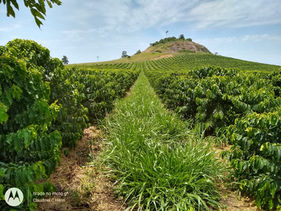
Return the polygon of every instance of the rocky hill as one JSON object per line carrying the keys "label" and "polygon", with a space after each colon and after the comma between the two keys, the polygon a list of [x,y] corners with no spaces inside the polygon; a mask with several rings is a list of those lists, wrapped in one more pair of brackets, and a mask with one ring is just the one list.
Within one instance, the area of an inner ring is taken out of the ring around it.
{"label": "rocky hill", "polygon": [[144,53],[165,53],[170,54],[186,52],[195,53],[201,52],[204,53],[211,53],[206,47],[202,45],[192,41],[186,40],[175,40],[177,41],[172,41],[161,44],[163,43],[161,43],[154,45],[152,45],[145,50]]}

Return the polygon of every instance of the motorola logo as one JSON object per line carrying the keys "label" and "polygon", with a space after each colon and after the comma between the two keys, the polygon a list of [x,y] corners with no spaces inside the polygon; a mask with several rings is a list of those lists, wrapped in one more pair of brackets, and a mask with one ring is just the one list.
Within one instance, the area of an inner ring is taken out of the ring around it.
{"label": "motorola logo", "polygon": [[24,197],[22,191],[20,189],[16,188],[11,188],[7,190],[5,194],[5,199],[6,203],[10,206],[15,207],[19,206],[23,201]]}

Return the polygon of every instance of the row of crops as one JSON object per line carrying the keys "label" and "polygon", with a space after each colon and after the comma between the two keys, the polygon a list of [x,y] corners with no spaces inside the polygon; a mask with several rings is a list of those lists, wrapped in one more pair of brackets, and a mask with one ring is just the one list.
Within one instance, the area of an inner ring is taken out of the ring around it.
{"label": "row of crops", "polygon": [[[219,142],[231,144],[231,149],[223,154],[229,161],[234,170],[232,175],[238,188],[243,192],[255,198],[257,207],[268,209],[275,209],[281,206],[281,143],[280,139],[281,133],[281,73],[271,71],[278,70],[280,66],[269,65],[239,60],[225,57],[206,54],[187,54],[152,61],[112,64],[95,64],[90,68],[105,69],[110,66],[121,67],[125,69],[144,70],[155,90],[166,106],[177,113],[183,118],[189,120],[195,129],[206,136],[212,135],[217,137]],[[209,66],[214,64],[221,66],[219,67]],[[209,67],[201,67],[206,65]]]}
{"label": "row of crops", "polygon": [[84,129],[91,123],[95,123],[104,117],[113,107],[113,103],[116,98],[122,97],[137,78],[138,72],[125,69],[119,66],[97,70],[89,68],[85,69],[65,68],[59,59],[51,58],[49,50],[32,41],[18,39],[9,42],[6,46],[0,46],[0,149],[0,210],[8,209],[3,196],[6,190],[12,187],[20,188],[23,192],[25,197],[24,203],[18,208],[22,210],[34,209],[36,205],[32,201],[32,192],[53,192],[53,186],[45,180],[54,170],[60,159],[62,147],[74,147],[82,135]]}
{"label": "row of crops", "polygon": [[144,65],[144,69],[151,70],[158,69],[164,71],[174,71],[178,72],[182,71],[184,72],[188,70],[195,70],[199,67],[206,66],[212,66],[216,65],[225,68],[229,68],[241,70],[252,71],[272,71],[279,70],[280,66],[264,64],[260,63],[241,60],[227,57],[210,54],[202,53],[190,53],[188,54],[180,54],[173,57],[163,58],[163,59],[140,62],[140,64]]}
{"label": "row of crops", "polygon": [[[273,71],[278,70],[281,66],[264,64],[260,63],[241,60],[228,57],[220,56],[211,54],[203,53],[187,53],[183,54],[179,54],[173,57],[169,57],[156,60],[151,60],[139,61],[137,62],[132,59],[130,62],[126,60],[128,62],[120,62],[116,61],[111,63],[108,62],[104,63],[88,63],[76,65],[69,65],[72,66],[79,66],[84,68],[105,69],[113,69],[117,68],[126,69],[134,69],[151,70],[158,69],[164,71],[174,71],[178,72],[198,69],[198,67],[206,66],[212,66],[216,65],[225,68],[229,68],[241,70],[252,71]],[[145,58],[145,55],[142,56]]]}
{"label": "row of crops", "polygon": [[[218,67],[207,67],[189,71],[168,71],[169,65],[164,72],[156,62],[155,63],[148,66],[146,72],[151,84],[166,106],[170,109],[175,111],[182,117],[191,121],[194,127],[200,130],[205,136],[214,135],[219,139],[227,143],[232,145],[228,152],[224,152],[224,156],[228,158],[233,169],[233,176],[235,181],[241,191],[255,198],[257,207],[268,209],[272,209],[281,208],[281,100],[280,96],[281,80],[281,72],[259,73],[255,72],[251,73],[242,71],[225,69]],[[171,62],[171,67],[175,64]]]}
{"label": "row of crops", "polygon": [[216,65],[224,68],[228,68],[253,72],[261,72],[276,71],[281,67],[279,66],[247,61],[216,55],[204,53],[189,53],[187,54],[180,54],[173,57],[169,57],[156,60],[135,61],[133,60],[129,62],[117,62],[117,61],[110,63],[109,62],[103,63],[89,63],[70,65],[68,66],[70,67],[74,66],[75,67],[97,69],[119,69],[142,70],[157,70],[166,71],[185,72],[191,70],[195,70],[202,67],[207,66],[212,66]]}
{"label": "row of crops", "polygon": [[136,63],[132,62],[130,63],[90,63],[76,64],[68,65],[68,67],[77,67],[85,69],[98,69],[96,70],[105,69],[111,69],[109,70],[116,69],[126,69],[135,70],[137,66]]}
{"label": "row of crops", "polygon": [[[224,157],[228,158],[233,169],[233,178],[239,189],[246,194],[255,198],[257,207],[268,209],[280,208],[281,204],[281,143],[280,139],[281,133],[281,72],[271,70],[278,70],[278,66],[249,62],[218,56],[202,54],[188,54],[179,56],[157,60],[131,63],[119,63],[118,65],[126,69],[144,70],[155,90],[166,106],[177,113],[183,118],[189,120],[195,129],[206,136],[216,136],[220,141],[231,145],[231,149],[223,153]],[[217,64],[222,67],[207,66],[209,67],[201,67],[207,64]],[[104,68],[111,64],[99,64],[100,68]],[[221,67],[233,68],[227,70]]]}
{"label": "row of crops", "polygon": [[[19,209],[33,210],[36,206],[32,201],[32,192],[50,192],[54,190],[53,186],[45,180],[54,170],[60,160],[62,147],[75,147],[77,142],[81,137],[84,129],[90,124],[97,124],[106,114],[112,110],[116,99],[122,97],[137,78],[140,70],[144,70],[151,84],[165,105],[191,123],[195,129],[206,136],[215,136],[221,141],[231,145],[231,149],[223,154],[229,161],[234,170],[232,175],[237,186],[240,190],[256,199],[256,206],[267,209],[281,209],[281,140],[281,72],[253,71],[254,70],[275,70],[280,67],[242,61],[219,56],[204,54],[189,54],[156,60],[140,62],[120,63],[87,64],[64,67],[59,59],[51,58],[49,50],[32,41],[22,40],[15,40],[10,42],[5,46],[0,46],[0,145],[0,199],[3,199],[5,191],[12,187],[18,187],[24,192],[25,200]],[[220,67],[212,67],[198,68],[207,64],[217,64],[221,66],[234,69],[224,69]],[[0,210],[8,209],[4,200],[0,200]],[[247,72],[237,69],[252,70]]]}
{"label": "row of crops", "polygon": [[[131,63],[119,63],[123,68],[144,70],[155,90],[166,106],[177,113],[183,118],[189,120],[195,129],[206,136],[216,136],[220,141],[232,145],[231,149],[223,154],[225,158],[229,159],[231,165],[234,170],[232,176],[237,187],[246,194],[255,198],[257,207],[268,209],[280,208],[281,200],[281,149],[280,132],[281,124],[280,120],[281,92],[281,73],[263,70],[276,70],[280,67],[237,60],[211,55],[194,55],[188,54],[164,59]],[[212,63],[225,67],[235,69],[227,69],[212,66],[200,67]],[[98,65],[103,68],[111,64]],[[251,71],[242,71],[238,69],[247,70]]]}

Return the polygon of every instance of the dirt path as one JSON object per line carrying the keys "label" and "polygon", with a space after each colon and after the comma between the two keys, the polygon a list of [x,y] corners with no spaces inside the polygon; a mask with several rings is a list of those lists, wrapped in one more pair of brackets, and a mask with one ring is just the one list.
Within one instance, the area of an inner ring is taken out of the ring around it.
{"label": "dirt path", "polygon": [[[238,192],[239,191],[231,190],[229,186],[229,185],[222,183],[223,184],[219,184],[219,190],[221,197],[221,202],[220,200],[221,206],[222,206],[220,210],[235,211],[261,211],[261,209],[258,209],[255,205],[255,204],[254,200],[244,196],[240,196]],[[227,161],[223,161],[221,157],[221,153],[226,150],[230,150],[230,146],[226,146],[222,147],[215,147],[214,150],[216,154],[216,155],[222,162],[226,162],[226,166],[227,165]]]}
{"label": "dirt path", "polygon": [[[56,188],[56,192],[66,193],[62,197],[52,196],[49,198],[54,198],[61,199],[54,202],[42,202],[38,203],[38,211],[55,211],[84,210],[111,211],[122,211],[126,209],[126,207],[123,202],[116,198],[113,192],[113,182],[108,179],[100,166],[98,161],[100,153],[104,147],[103,144],[103,136],[102,132],[93,126],[84,130],[83,138],[77,143],[77,147],[69,152],[65,150],[65,153],[62,153],[61,164],[51,176],[49,180]],[[224,184],[219,184],[219,189],[221,197],[221,210],[238,211],[258,211],[258,210],[253,201],[245,197],[240,197],[238,193],[231,190]],[[219,157],[219,154],[227,148],[215,148],[215,151]],[[131,92],[127,92],[127,96],[130,96]]]}
{"label": "dirt path", "polygon": [[125,209],[120,201],[113,196],[111,188],[112,184],[101,171],[97,164],[97,158],[102,148],[102,133],[94,127],[89,128],[84,130],[84,136],[78,143],[77,147],[69,152],[62,155],[61,164],[51,176],[49,180],[56,188],[56,192],[66,193],[62,197],[54,196],[49,197],[52,199],[56,198],[57,202],[42,202],[38,203],[38,211],[56,211],[85,210],[110,211],[117,211]]}
{"label": "dirt path", "polygon": [[164,55],[157,57],[151,60],[159,60],[160,59],[173,57],[173,55],[171,54],[168,54]]}

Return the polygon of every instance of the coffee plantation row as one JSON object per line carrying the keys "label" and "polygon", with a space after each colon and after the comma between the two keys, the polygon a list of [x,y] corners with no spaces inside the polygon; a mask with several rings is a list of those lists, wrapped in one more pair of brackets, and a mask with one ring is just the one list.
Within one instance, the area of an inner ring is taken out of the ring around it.
{"label": "coffee plantation row", "polygon": [[96,63],[89,63],[70,65],[71,66],[86,68],[103,69],[113,69],[117,68],[128,69],[132,69],[151,70],[158,69],[164,71],[170,71],[183,72],[191,70],[195,70],[202,67],[207,66],[212,66],[216,65],[225,68],[230,68],[239,70],[261,72],[276,71],[281,67],[279,66],[247,61],[206,53],[184,53],[176,55],[172,57],[168,56],[169,57],[159,59],[159,56],[157,59],[157,54],[152,54],[152,60],[147,60],[144,54],[143,57],[143,61],[135,61],[133,58],[125,60],[118,60],[106,62]]}
{"label": "coffee plantation row", "polygon": [[[224,152],[224,156],[228,158],[234,170],[234,177],[239,186],[240,190],[255,198],[257,206],[266,209],[275,209],[281,206],[281,143],[280,139],[281,131],[281,97],[281,73],[278,66],[261,64],[226,58],[222,56],[187,54],[164,59],[131,63],[119,63],[118,65],[128,69],[144,70],[149,79],[151,84],[166,106],[177,113],[183,118],[188,120],[205,135],[216,135],[221,141],[232,145],[230,152]],[[98,64],[100,69],[114,64]],[[222,67],[207,66],[202,67],[207,64],[217,64]]]}
{"label": "coffee plantation row", "polygon": [[[17,39],[9,42],[6,46],[0,46],[0,146],[1,150],[0,157],[0,198],[3,199],[3,195],[8,188],[17,187],[22,190],[26,199],[19,209],[26,210],[35,208],[36,204],[32,202],[32,192],[38,192],[53,191],[53,186],[47,182],[43,182],[54,170],[60,159],[62,147],[74,147],[83,134],[83,130],[91,123],[95,123],[106,115],[113,107],[114,100],[123,96],[136,79],[139,71],[130,71],[118,66],[113,66],[99,70],[89,69],[65,68],[59,59],[51,58],[49,50],[33,41]],[[5,200],[0,200],[0,210],[8,210]]]}
{"label": "coffee plantation row", "polygon": [[[281,73],[277,66],[231,59],[226,57],[203,54],[187,54],[173,57],[150,61],[126,63],[120,63],[116,65],[125,69],[144,70],[156,92],[167,107],[192,123],[194,128],[199,129],[205,136],[214,135],[222,142],[232,145],[231,150],[222,154],[229,160],[234,170],[233,176],[240,190],[256,199],[256,205],[261,208],[270,209],[281,208],[281,143],[280,139],[281,131]],[[117,64],[94,64],[93,68],[106,68]],[[221,67],[208,66],[216,63]]]}
{"label": "coffee plantation row", "polygon": [[182,117],[191,121],[194,127],[199,127],[201,131],[205,135],[215,135],[226,142],[232,145],[231,150],[222,154],[226,157],[228,157],[234,170],[234,177],[241,190],[256,199],[256,205],[261,208],[270,209],[280,208],[281,204],[281,142],[280,138],[281,132],[281,100],[280,96],[281,80],[281,72],[259,73],[254,72],[252,73],[235,70],[224,69],[219,67],[207,67],[190,71],[168,71],[168,68],[164,71],[156,66],[149,65],[146,72],[151,84],[166,106],[170,109],[175,111]]}
{"label": "coffee plantation row", "polygon": [[144,68],[151,70],[154,68],[167,71],[174,71],[179,72],[183,71],[184,72],[190,70],[195,70],[202,67],[207,66],[212,66],[216,65],[225,68],[230,68],[239,70],[252,71],[274,71],[279,69],[280,67],[275,65],[271,65],[254,62],[247,61],[221,56],[211,54],[201,53],[191,53],[187,54],[182,54],[171,57],[155,60],[142,62],[145,64]]}
{"label": "coffee plantation row", "polygon": [[[167,107],[192,123],[194,128],[199,129],[205,136],[214,135],[222,142],[232,145],[231,150],[222,154],[229,160],[234,170],[233,177],[241,191],[255,198],[257,207],[268,209],[280,209],[281,187],[281,143],[280,138],[281,118],[281,97],[281,72],[277,71],[279,67],[235,60],[230,60],[224,57],[211,55],[195,55],[191,54],[151,61],[128,63],[121,63],[117,65],[127,69],[144,70],[156,92]],[[96,68],[105,68],[114,64],[100,64],[92,66]],[[201,67],[205,64],[215,64],[232,69],[227,69],[213,66]]]}

